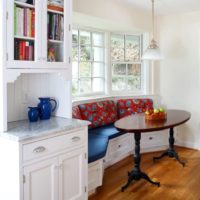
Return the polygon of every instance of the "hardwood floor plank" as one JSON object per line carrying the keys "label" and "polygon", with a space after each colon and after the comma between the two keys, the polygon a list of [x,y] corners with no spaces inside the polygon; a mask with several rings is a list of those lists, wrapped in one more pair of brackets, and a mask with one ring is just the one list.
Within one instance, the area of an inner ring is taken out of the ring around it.
{"label": "hardwood floor plank", "polygon": [[121,192],[121,186],[125,184],[127,180],[127,172],[133,169],[133,160],[132,155],[128,157],[114,165],[106,169],[104,175],[103,186],[98,188],[95,195],[90,196],[89,200],[129,200],[133,199],[140,200],[200,200],[200,151],[191,149],[176,147],[178,153],[181,159],[186,162],[185,168],[180,164],[173,158],[165,157],[160,160],[153,162],[152,157],[160,154],[160,152],[142,154],[141,166],[141,170],[147,173],[152,180],[161,182],[161,186],[159,187],[152,185],[145,180],[141,180],[134,182],[123,192]]}

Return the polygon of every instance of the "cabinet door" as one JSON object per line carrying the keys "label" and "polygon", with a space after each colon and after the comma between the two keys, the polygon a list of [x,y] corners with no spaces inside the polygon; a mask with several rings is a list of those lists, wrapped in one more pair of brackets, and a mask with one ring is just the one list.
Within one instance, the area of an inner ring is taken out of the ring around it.
{"label": "cabinet door", "polygon": [[58,200],[58,176],[59,178],[58,172],[59,168],[57,164],[58,164],[58,160],[57,158],[54,158],[43,161],[24,167],[24,189],[23,187],[24,195],[24,200]]}
{"label": "cabinet door", "polygon": [[86,200],[87,198],[87,160],[85,156],[85,152],[83,147],[79,149],[75,150],[66,154],[64,154],[59,157],[60,168],[59,185],[61,186],[59,194],[60,194],[59,200]]}
{"label": "cabinet door", "polygon": [[42,15],[42,57],[44,62],[44,67],[46,66],[50,68],[67,68],[70,62],[70,58],[71,40],[70,20],[71,12],[71,0],[62,0],[58,2],[53,1],[49,0],[43,0],[42,3],[43,10]]}
{"label": "cabinet door", "polygon": [[7,68],[38,68],[41,66],[37,64],[42,63],[41,56],[41,4],[42,0],[28,0],[26,4],[21,1],[17,0],[11,0],[7,2],[7,10],[8,8],[7,17],[7,53],[6,51],[7,57]]}

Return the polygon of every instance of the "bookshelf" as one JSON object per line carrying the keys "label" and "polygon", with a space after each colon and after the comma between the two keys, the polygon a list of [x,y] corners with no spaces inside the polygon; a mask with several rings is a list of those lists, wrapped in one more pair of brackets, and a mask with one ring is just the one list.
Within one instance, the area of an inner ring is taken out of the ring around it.
{"label": "bookshelf", "polygon": [[[58,3],[58,5],[53,2],[54,1],[48,0],[47,10],[48,14],[47,15],[48,39],[48,53],[47,51],[48,62],[63,62],[63,56],[61,56],[63,50],[64,30],[64,7],[61,1],[60,6]],[[51,55],[53,52],[53,56]]]}
{"label": "bookshelf", "polygon": [[70,0],[43,0],[45,1],[37,0],[11,0],[6,2],[8,10],[7,17],[8,40],[7,42],[6,65],[8,69],[40,69],[66,69],[70,67],[71,63],[70,64],[71,34],[70,22],[71,10],[71,5]]}
{"label": "bookshelf", "polygon": [[14,1],[14,60],[20,60],[20,61],[24,60],[29,61],[33,61],[35,60],[34,56],[35,36],[35,6],[33,0],[29,3],[24,3],[18,0]]}

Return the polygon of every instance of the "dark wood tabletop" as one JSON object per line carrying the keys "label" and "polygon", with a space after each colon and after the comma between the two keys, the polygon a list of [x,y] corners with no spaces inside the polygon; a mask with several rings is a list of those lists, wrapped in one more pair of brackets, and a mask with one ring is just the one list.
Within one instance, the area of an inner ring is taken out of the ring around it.
{"label": "dark wood tabletop", "polygon": [[189,120],[191,116],[189,112],[182,110],[167,110],[167,119],[165,120],[153,120],[155,121],[149,120],[145,120],[145,115],[144,113],[136,114],[131,115],[123,118],[115,122],[115,126],[118,130],[128,132],[146,132],[157,131],[174,127],[184,123]]}

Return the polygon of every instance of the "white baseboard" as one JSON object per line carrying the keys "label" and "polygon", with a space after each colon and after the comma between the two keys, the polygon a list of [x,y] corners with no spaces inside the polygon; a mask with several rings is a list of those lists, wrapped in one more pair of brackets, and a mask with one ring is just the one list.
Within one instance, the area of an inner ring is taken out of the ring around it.
{"label": "white baseboard", "polygon": [[177,140],[175,143],[176,146],[184,147],[194,149],[200,150],[200,144],[195,142],[183,141]]}
{"label": "white baseboard", "polygon": [[159,151],[166,150],[168,147],[169,146],[165,144],[165,145],[154,146],[141,149],[141,153],[146,153]]}

